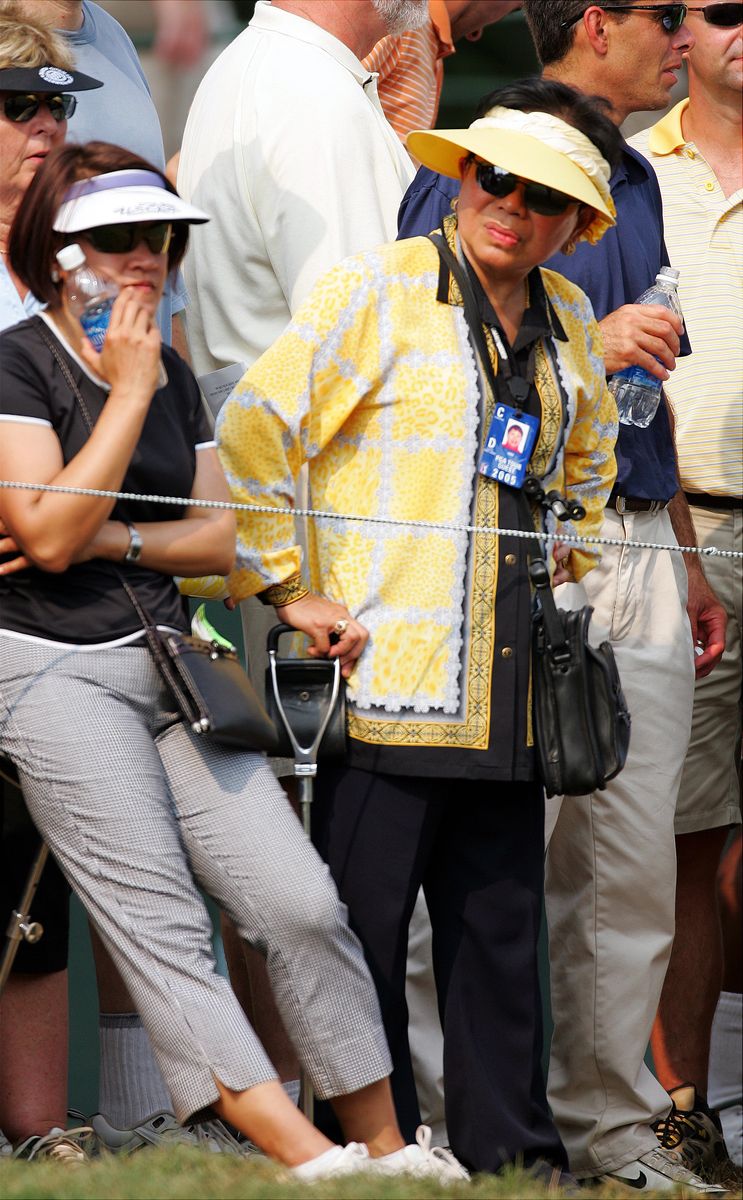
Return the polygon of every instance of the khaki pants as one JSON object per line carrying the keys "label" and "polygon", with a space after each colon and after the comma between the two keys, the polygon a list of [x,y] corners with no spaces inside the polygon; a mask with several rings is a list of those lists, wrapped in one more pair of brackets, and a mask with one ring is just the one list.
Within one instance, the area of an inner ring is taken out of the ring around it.
{"label": "khaki pants", "polygon": [[[606,547],[600,565],[578,585],[565,585],[556,592],[559,605],[570,608],[593,604],[592,639],[612,642],[632,719],[631,747],[624,771],[601,793],[549,800],[547,814],[546,902],[550,939],[551,986],[554,1023],[548,1090],[549,1100],[575,1174],[587,1177],[621,1167],[658,1144],[649,1124],[669,1111],[670,1099],[643,1061],[673,941],[676,862],[674,824],[676,801],[690,730],[693,696],[693,652],[686,610],[686,570],[680,554]],[[607,509],[604,536],[675,544],[668,513],[619,515]]]}

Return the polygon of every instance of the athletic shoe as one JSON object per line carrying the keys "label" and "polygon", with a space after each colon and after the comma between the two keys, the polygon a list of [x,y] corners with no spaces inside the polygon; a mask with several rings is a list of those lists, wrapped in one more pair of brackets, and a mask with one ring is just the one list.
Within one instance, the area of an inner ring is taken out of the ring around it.
{"label": "athletic shoe", "polygon": [[13,1152],[13,1158],[29,1161],[36,1161],[47,1159],[66,1166],[80,1166],[89,1160],[89,1153],[92,1147],[93,1131],[88,1125],[66,1130],[54,1126],[46,1135],[31,1135],[16,1146]]}
{"label": "athletic shoe", "polygon": [[448,1149],[441,1147],[431,1147],[432,1132],[428,1126],[420,1125],[416,1133],[416,1142],[388,1155],[370,1160],[370,1171],[388,1175],[407,1174],[412,1176],[433,1178],[444,1184],[470,1179],[469,1173]]}
{"label": "athletic shoe", "polygon": [[711,1109],[692,1084],[686,1084],[672,1091],[673,1106],[669,1115],[652,1125],[662,1149],[687,1169],[707,1180],[739,1190],[742,1182],[741,1170],[731,1161],[725,1142],[720,1119],[718,1113]]}
{"label": "athletic shoe", "polygon": [[308,1183],[332,1177],[369,1172],[372,1168],[367,1146],[353,1141],[344,1146],[336,1145],[317,1157],[280,1173],[280,1179],[290,1178]]}
{"label": "athletic shoe", "polygon": [[0,1132],[0,1157],[5,1156],[11,1157],[13,1149],[11,1144],[5,1136],[1,1129]]}
{"label": "athletic shoe", "polygon": [[91,1119],[91,1125],[97,1137],[100,1149],[114,1153],[132,1153],[144,1148],[178,1144],[184,1144],[215,1152],[228,1153],[243,1157],[253,1153],[252,1149],[243,1146],[221,1121],[215,1120],[182,1126],[171,1112],[163,1111],[152,1115],[140,1124],[130,1129],[117,1129],[101,1114],[95,1114]]}
{"label": "athletic shoe", "polygon": [[598,1177],[598,1182],[613,1182],[622,1184],[636,1191],[671,1191],[682,1185],[688,1192],[713,1197],[721,1197],[727,1195],[725,1188],[705,1181],[688,1170],[664,1150],[660,1149],[650,1151],[615,1171],[606,1173]]}

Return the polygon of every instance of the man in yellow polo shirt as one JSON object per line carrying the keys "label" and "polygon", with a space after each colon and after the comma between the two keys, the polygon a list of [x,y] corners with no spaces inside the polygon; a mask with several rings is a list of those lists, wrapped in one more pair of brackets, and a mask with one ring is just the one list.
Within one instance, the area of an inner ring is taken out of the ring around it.
{"label": "man in yellow polo shirt", "polygon": [[[680,474],[700,544],[739,550],[743,549],[743,346],[743,182],[741,92],[743,69],[741,42],[743,3],[694,0],[687,19],[697,41],[688,54],[690,95],[655,125],[629,139],[632,146],[647,157],[657,173],[663,198],[666,241],[673,265],[680,269],[679,295],[694,354],[679,360],[666,388],[675,416]],[[717,1117],[707,1106],[707,1070],[712,1022],[720,991],[722,968],[715,881],[719,859],[730,826],[740,821],[739,784],[735,767],[740,758],[741,635],[742,560],[704,558],[704,570],[728,613],[726,652],[714,673],[696,682],[692,735],[677,806],[676,835],[678,872],[675,940],[652,1038],[654,1062],[660,1080],[675,1102],[675,1109],[656,1131],[682,1152],[688,1169],[698,1173],[722,1171],[727,1181],[731,1171]]]}

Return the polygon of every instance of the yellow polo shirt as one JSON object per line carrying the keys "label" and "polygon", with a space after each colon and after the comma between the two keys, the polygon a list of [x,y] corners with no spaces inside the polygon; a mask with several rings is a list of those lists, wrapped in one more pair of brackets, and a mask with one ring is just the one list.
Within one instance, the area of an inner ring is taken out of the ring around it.
{"label": "yellow polo shirt", "polygon": [[628,142],[651,162],[659,181],[664,207],[665,239],[672,265],[680,270],[679,295],[693,351],[690,357],[679,359],[666,387],[676,418],[676,436],[682,485],[686,491],[740,497],[743,485],[743,188],[726,197],[714,173],[695,144],[685,140],[681,120],[689,101],[683,100],[655,125],[631,137]]}

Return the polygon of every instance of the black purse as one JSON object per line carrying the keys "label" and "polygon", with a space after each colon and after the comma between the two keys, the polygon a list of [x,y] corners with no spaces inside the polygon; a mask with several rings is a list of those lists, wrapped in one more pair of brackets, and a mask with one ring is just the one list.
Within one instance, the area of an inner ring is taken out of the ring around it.
{"label": "black purse", "polygon": [[[233,749],[276,751],[277,734],[234,650],[184,633],[164,631],[158,628],[120,572],[115,572],[142,625],[150,653],[182,719],[193,732]],[[75,399],[89,434],[93,429],[93,423],[85,401],[56,345],[44,326],[40,331]]]}
{"label": "black purse", "polygon": [[[529,576],[537,594],[532,624],[533,719],[538,761],[547,796],[562,794],[580,795],[603,789],[623,768],[628,752],[631,722],[611,645],[605,641],[596,649],[588,641],[588,631],[593,609],[589,605],[575,611],[560,610],[555,603],[547,565],[543,557],[530,553]],[[442,237],[430,237],[460,287],[472,345],[494,398],[497,394],[495,377],[471,285],[464,271]],[[517,493],[528,530],[532,525],[531,512],[523,491]]]}
{"label": "black purse", "polygon": [[346,712],[345,687],[335,660],[303,658],[278,658],[279,637],[286,633],[296,634],[296,629],[281,623],[269,631],[267,642],[269,665],[266,671],[265,695],[267,712],[277,731],[279,756],[295,758],[296,750],[289,737],[288,724],[299,747],[311,748],[324,723],[324,729],[315,757],[319,759],[343,758],[346,748]]}

